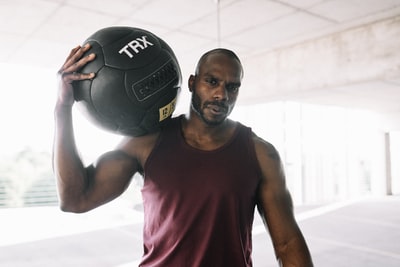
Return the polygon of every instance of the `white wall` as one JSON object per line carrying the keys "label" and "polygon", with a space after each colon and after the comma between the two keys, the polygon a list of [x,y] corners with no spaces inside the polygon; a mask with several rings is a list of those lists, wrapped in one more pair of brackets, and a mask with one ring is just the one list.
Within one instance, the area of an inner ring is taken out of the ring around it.
{"label": "white wall", "polygon": [[285,166],[288,187],[296,204],[307,203],[321,203],[349,199],[369,195],[385,195],[385,165],[384,132],[379,129],[379,116],[371,112],[338,107],[303,104],[292,102],[274,102],[276,103],[241,106],[237,106],[231,117],[253,128],[256,134],[273,144],[279,151]]}

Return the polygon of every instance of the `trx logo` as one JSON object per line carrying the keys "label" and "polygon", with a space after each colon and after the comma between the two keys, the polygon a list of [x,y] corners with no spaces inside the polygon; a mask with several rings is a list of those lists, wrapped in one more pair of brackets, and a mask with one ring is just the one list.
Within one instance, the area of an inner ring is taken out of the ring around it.
{"label": "trx logo", "polygon": [[148,37],[146,36],[142,36],[141,38],[137,38],[134,40],[133,40],[123,47],[119,52],[119,54],[124,54],[128,56],[129,58],[133,58],[135,54],[141,53],[140,52],[140,51],[145,49],[149,46],[153,46],[154,44],[150,42],[146,39]]}

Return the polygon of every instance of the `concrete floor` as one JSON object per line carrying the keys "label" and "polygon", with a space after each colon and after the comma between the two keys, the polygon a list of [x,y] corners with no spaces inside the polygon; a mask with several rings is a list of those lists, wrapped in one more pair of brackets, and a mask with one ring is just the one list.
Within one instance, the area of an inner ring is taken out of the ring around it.
{"label": "concrete floor", "polygon": [[[115,202],[86,214],[79,215],[62,213],[55,207],[0,210],[0,266],[15,267],[29,266],[48,267],[73,267],[121,267],[136,266],[142,253],[141,233],[142,225],[141,211],[136,211]],[[316,266],[329,267],[400,267],[400,196],[373,198],[318,207],[296,207],[296,215],[301,228],[307,240]],[[253,233],[253,258],[255,267],[277,267],[268,235],[257,215]]]}

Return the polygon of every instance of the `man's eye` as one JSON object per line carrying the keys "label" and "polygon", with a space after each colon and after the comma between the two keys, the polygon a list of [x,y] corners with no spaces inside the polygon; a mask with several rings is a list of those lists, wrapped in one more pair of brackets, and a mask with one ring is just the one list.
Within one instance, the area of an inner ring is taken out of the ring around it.
{"label": "man's eye", "polygon": [[209,84],[214,86],[218,84],[218,81],[215,79],[207,79],[206,82],[209,83]]}
{"label": "man's eye", "polygon": [[238,91],[239,87],[240,86],[234,85],[229,85],[226,87],[229,92],[236,93]]}

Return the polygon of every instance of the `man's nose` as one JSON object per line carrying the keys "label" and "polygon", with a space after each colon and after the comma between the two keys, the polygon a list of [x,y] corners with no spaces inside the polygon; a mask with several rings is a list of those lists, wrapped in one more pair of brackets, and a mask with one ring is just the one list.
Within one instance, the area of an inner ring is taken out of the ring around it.
{"label": "man's nose", "polygon": [[214,99],[218,100],[222,100],[227,101],[229,99],[228,92],[224,84],[220,84],[215,90],[214,93]]}

